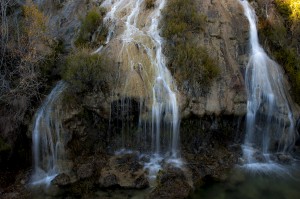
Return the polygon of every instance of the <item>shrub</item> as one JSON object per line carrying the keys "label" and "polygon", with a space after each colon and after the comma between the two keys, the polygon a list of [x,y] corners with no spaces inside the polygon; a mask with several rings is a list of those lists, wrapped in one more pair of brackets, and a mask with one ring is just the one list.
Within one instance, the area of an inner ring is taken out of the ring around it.
{"label": "shrub", "polygon": [[40,11],[39,11],[37,6],[32,3],[34,2],[30,1],[26,1],[28,2],[22,7],[24,18],[24,29],[23,31],[27,34],[25,35],[29,38],[30,42],[33,42],[38,39],[44,39],[47,27],[46,26],[47,20],[48,20],[46,16]]}
{"label": "shrub", "polygon": [[289,17],[292,13],[288,4],[285,0],[275,0],[275,4],[278,11],[285,19],[288,19]]}
{"label": "shrub", "polygon": [[70,54],[66,59],[65,65],[62,74],[63,79],[70,83],[73,88],[74,88],[75,92],[83,92],[92,90],[95,88],[99,87],[103,88],[107,83],[108,78],[110,77],[109,74],[113,69],[111,61],[102,55],[94,54],[92,55],[85,49],[80,50],[80,51]]}
{"label": "shrub", "polygon": [[211,58],[204,47],[197,46],[193,43],[188,42],[186,43],[182,43],[172,49],[172,55],[174,55],[174,59],[172,61],[171,70],[175,75],[175,76],[181,83],[188,82],[190,86],[198,83],[204,87],[209,87],[211,82],[219,73],[219,69],[215,60]]}
{"label": "shrub", "polygon": [[3,152],[11,150],[11,147],[6,143],[5,142],[0,136],[0,153]]}
{"label": "shrub", "polygon": [[146,8],[149,9],[151,9],[155,7],[155,1],[157,0],[146,0],[145,5],[146,3]]}
{"label": "shrub", "polygon": [[277,9],[284,18],[285,16],[285,19],[296,20],[300,20],[300,4],[299,0],[275,0],[275,4],[277,8]]}
{"label": "shrub", "polygon": [[[300,59],[296,49],[298,48],[298,44],[300,32],[297,25],[300,22],[294,17],[298,15],[292,14],[298,11],[296,6],[293,10],[291,5],[297,1],[291,0],[275,0],[275,4],[277,10],[284,20],[284,24],[282,25],[278,23],[269,23],[268,19],[264,19],[264,15],[261,15],[259,20],[260,24],[259,29],[260,37],[264,42],[270,49],[270,53],[275,59],[283,68],[287,74],[291,85],[292,92],[292,96],[296,103],[300,104]],[[300,6],[299,2],[297,5]],[[300,7],[297,8],[300,9]]]}
{"label": "shrub", "polygon": [[162,34],[164,38],[171,39],[175,37],[173,36],[181,37],[185,37],[186,33],[189,32],[199,32],[204,29],[205,26],[206,16],[198,13],[196,9],[195,2],[192,0],[184,0],[186,1],[178,0],[169,0],[165,8],[162,12],[163,18],[162,27],[163,25]]}
{"label": "shrub", "polygon": [[100,12],[95,9],[93,9],[87,13],[86,17],[81,20],[81,25],[77,39],[75,41],[75,45],[79,47],[80,46],[85,46],[87,43],[91,41],[91,38],[92,36],[98,28],[102,25],[102,28],[100,32],[100,40],[104,40],[105,38],[105,36],[104,36],[107,32],[107,31],[102,24],[104,13],[103,9],[101,12]]}
{"label": "shrub", "polygon": [[168,58],[168,66],[175,77],[180,84],[188,83],[188,86],[195,89],[200,86],[202,91],[207,90],[213,80],[219,73],[219,69],[215,60],[209,56],[205,47],[196,45],[194,41],[195,33],[199,33],[204,30],[206,20],[206,16],[197,12],[194,0],[188,0],[184,1],[178,0],[170,0],[163,11],[162,30],[162,36],[167,39],[167,43],[165,47],[165,51]]}
{"label": "shrub", "polygon": [[280,48],[274,51],[273,53],[276,60],[282,65],[288,76],[292,87],[292,95],[294,99],[297,103],[300,103],[300,59],[297,53],[296,49],[286,47],[284,48]]}

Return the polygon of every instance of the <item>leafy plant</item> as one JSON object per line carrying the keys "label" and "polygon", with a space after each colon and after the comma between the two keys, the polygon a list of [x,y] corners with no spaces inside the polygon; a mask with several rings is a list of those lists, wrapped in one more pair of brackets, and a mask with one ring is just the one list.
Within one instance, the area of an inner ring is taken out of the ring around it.
{"label": "leafy plant", "polygon": [[149,9],[155,8],[154,7],[155,5],[155,1],[157,0],[146,0],[145,5],[146,3],[146,8]]}
{"label": "leafy plant", "polygon": [[104,27],[102,23],[105,12],[106,11],[102,10],[99,11],[95,9],[92,9],[92,10],[88,12],[86,16],[81,20],[82,22],[80,29],[79,34],[76,40],[75,41],[75,45],[79,47],[80,46],[85,46],[89,41],[90,43],[91,39],[92,36],[99,27],[101,27],[99,41],[100,39],[100,42],[104,40],[107,33],[107,29]]}
{"label": "leafy plant", "polygon": [[281,0],[275,0],[277,10],[280,14],[284,20],[284,24],[278,23],[272,23],[267,19],[260,15],[259,31],[261,40],[270,48],[270,53],[275,59],[283,68],[286,72],[291,84],[292,95],[294,99],[297,103],[300,103],[300,59],[296,49],[297,49],[298,42],[300,33],[298,31],[297,24],[299,24],[295,19],[292,15],[293,10],[291,10],[290,3],[294,0],[289,0],[285,1]]}
{"label": "leafy plant", "polygon": [[165,47],[165,52],[168,58],[169,58],[168,65],[171,71],[181,85],[188,83],[188,87],[195,89],[201,87],[202,91],[207,90],[214,78],[217,77],[220,72],[216,61],[209,55],[205,47],[196,45],[194,40],[195,34],[205,30],[206,16],[200,13],[196,9],[195,2],[192,0],[180,1],[182,0],[170,0],[163,11],[162,29],[162,36],[167,39],[167,43]]}
{"label": "leafy plant", "polygon": [[66,62],[64,67],[62,76],[64,80],[70,83],[76,92],[83,92],[92,90],[97,87],[105,87],[110,73],[113,69],[111,61],[102,55],[95,54],[91,55],[87,49],[82,49],[77,52],[71,54],[66,58]]}

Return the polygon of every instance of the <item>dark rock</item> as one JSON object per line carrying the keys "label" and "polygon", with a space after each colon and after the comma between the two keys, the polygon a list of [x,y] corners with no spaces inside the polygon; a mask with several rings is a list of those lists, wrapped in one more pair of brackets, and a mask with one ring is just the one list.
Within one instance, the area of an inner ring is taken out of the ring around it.
{"label": "dark rock", "polygon": [[105,188],[118,186],[118,183],[116,175],[112,174],[110,174],[106,176],[101,180],[100,179],[100,183],[104,188],[105,186]]}
{"label": "dark rock", "polygon": [[140,189],[144,189],[149,187],[149,182],[146,176],[144,175],[143,175],[139,177],[135,180],[135,188]]}
{"label": "dark rock", "polygon": [[280,154],[276,157],[278,157],[278,160],[280,163],[287,164],[291,162],[292,162],[292,157],[288,155],[284,154]]}
{"label": "dark rock", "polygon": [[137,171],[142,168],[142,166],[139,162],[139,159],[137,154],[133,153],[131,154],[125,154],[120,156],[115,159],[115,163],[117,166],[118,170],[122,172],[128,170],[133,172]]}
{"label": "dark rock", "polygon": [[142,165],[139,161],[138,155],[133,153],[128,154],[123,154],[114,156],[109,159],[107,166],[101,169],[99,183],[101,187],[112,188],[116,186],[126,189],[140,189],[147,188],[149,185],[148,179],[146,177],[146,173]]}
{"label": "dark rock", "polygon": [[63,173],[58,175],[50,182],[54,185],[63,186],[67,185],[71,183],[70,178],[67,174]]}
{"label": "dark rock", "polygon": [[187,198],[191,192],[192,188],[188,183],[184,175],[183,176],[183,171],[177,168],[169,168],[165,171],[161,171],[158,175],[158,184],[156,188],[150,193],[149,198],[162,199],[180,199]]}
{"label": "dark rock", "polygon": [[77,173],[77,176],[81,179],[83,179],[88,178],[92,176],[94,172],[94,167],[92,163],[89,163],[81,165],[78,167]]}
{"label": "dark rock", "polygon": [[179,179],[183,181],[186,181],[186,178],[183,171],[179,168],[175,167],[169,167],[171,168],[167,168],[166,172],[159,176],[160,183],[164,183],[168,181],[174,179],[172,180]]}

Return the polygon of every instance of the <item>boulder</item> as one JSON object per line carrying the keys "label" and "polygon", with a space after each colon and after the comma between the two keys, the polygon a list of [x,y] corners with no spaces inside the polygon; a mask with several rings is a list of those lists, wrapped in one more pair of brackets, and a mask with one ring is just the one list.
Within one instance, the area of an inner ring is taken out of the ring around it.
{"label": "boulder", "polygon": [[88,178],[92,176],[94,172],[94,165],[91,163],[86,163],[88,164],[83,164],[79,166],[77,170],[77,174],[78,178],[83,179]]}
{"label": "boulder", "polygon": [[99,181],[100,187],[109,188],[118,186],[122,188],[131,189],[143,189],[149,187],[149,182],[145,171],[142,164],[140,162],[137,154],[132,153],[130,154],[124,154],[111,157],[107,166],[101,170],[101,175]]}
{"label": "boulder", "polygon": [[158,183],[154,190],[150,193],[149,198],[164,199],[183,199],[188,197],[192,190],[192,188],[187,181],[183,171],[181,169],[172,167],[162,171],[160,171],[157,177],[157,183]]}
{"label": "boulder", "polygon": [[67,174],[63,173],[58,175],[50,182],[54,185],[62,186],[69,185],[71,182],[70,178]]}

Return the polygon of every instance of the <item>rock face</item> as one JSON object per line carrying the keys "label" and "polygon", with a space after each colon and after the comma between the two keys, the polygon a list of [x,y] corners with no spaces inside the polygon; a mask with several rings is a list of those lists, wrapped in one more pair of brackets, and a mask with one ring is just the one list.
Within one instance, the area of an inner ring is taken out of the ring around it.
{"label": "rock face", "polygon": [[143,189],[148,187],[149,183],[142,165],[139,161],[137,154],[124,154],[126,155],[121,155],[113,157],[109,160],[109,164],[101,171],[101,175],[99,180],[99,184],[101,187],[108,188],[119,187],[129,189]]}
{"label": "rock face", "polygon": [[70,184],[70,178],[67,174],[61,173],[63,174],[60,174],[53,179],[51,183],[55,185],[64,186]]}
{"label": "rock face", "polygon": [[178,168],[172,168],[172,167],[160,172],[157,177],[157,182],[158,184],[152,192],[150,193],[149,198],[166,199],[182,199],[187,198],[192,190],[192,187],[189,185],[187,180],[183,172],[183,171]]}
{"label": "rock face", "polygon": [[[211,178],[219,180],[223,180],[228,169],[238,162],[241,152],[239,145],[243,140],[244,118],[246,111],[247,99],[244,82],[244,73],[248,57],[248,23],[237,0],[195,0],[198,11],[207,16],[206,27],[205,31],[197,35],[195,45],[205,46],[208,50],[210,55],[216,59],[221,72],[212,84],[207,93],[196,93],[185,89],[183,85],[178,85],[177,98],[180,106],[181,126],[181,144],[182,156],[188,164],[186,169],[190,174],[189,179],[182,171],[175,168],[167,168],[159,174],[157,182],[158,186],[150,193],[150,198],[186,198],[192,190],[191,184],[202,183],[202,178]],[[137,154],[121,155],[110,155],[121,147],[134,148],[138,143],[123,139],[124,132],[132,136],[139,135],[143,133],[138,127],[139,122],[149,121],[147,113],[151,112],[151,97],[153,72],[150,61],[142,50],[139,41],[126,44],[127,51],[120,51],[124,45],[119,37],[124,30],[124,23],[119,20],[112,41],[103,48],[103,54],[115,59],[116,67],[113,71],[114,81],[108,82],[109,90],[99,90],[80,94],[76,97],[71,93],[66,93],[72,100],[63,102],[64,111],[63,126],[69,139],[66,147],[67,155],[73,165],[69,174],[61,174],[52,181],[53,185],[60,187],[68,187],[65,192],[80,198],[82,193],[90,193],[97,189],[111,190],[116,188],[129,189],[144,189],[149,187],[149,181]],[[40,6],[49,17],[51,26],[53,26],[53,34],[64,41],[67,49],[71,49],[80,25],[80,17],[94,6],[98,6],[104,1],[100,0],[89,1],[57,0],[44,0]],[[138,20],[138,25],[143,28],[149,21],[149,10],[143,7],[140,13],[143,13]],[[282,162],[288,162],[289,158],[279,157]],[[140,110],[141,103],[145,103],[145,110]],[[120,17],[127,13],[119,13]]]}
{"label": "rock face", "polygon": [[248,27],[248,23],[243,16],[243,11],[236,0],[224,0],[216,1],[204,0],[202,1],[197,1],[200,12],[207,16],[206,28],[204,32],[198,35],[198,45],[205,46],[211,56],[215,58],[217,62],[221,72],[218,78],[213,82],[212,86],[208,89],[208,93],[203,96],[194,96],[189,92],[182,91],[184,96],[182,100],[182,118],[191,114],[199,116],[208,115],[237,115],[241,116],[246,114],[246,103],[247,99],[244,84],[244,80],[243,75],[247,61]]}
{"label": "rock face", "polygon": [[[243,74],[247,62],[248,48],[248,22],[243,16],[243,11],[236,0],[222,0],[218,1],[205,0],[196,2],[199,12],[207,17],[205,32],[196,35],[196,41],[195,45],[205,46],[211,56],[215,58],[221,71],[220,75],[213,83],[211,87],[206,89],[208,93],[203,94],[185,90],[183,85],[178,85],[178,91],[177,96],[179,103],[182,117],[187,117],[192,114],[197,116],[210,115],[218,115],[223,114],[228,115],[232,114],[241,116],[246,114],[246,95]],[[122,96],[130,98],[142,98],[146,99],[152,95],[153,68],[152,70],[151,62],[142,48],[143,42],[149,38],[143,34],[136,37],[134,42],[127,43],[126,38],[123,34],[126,29],[124,22],[117,20],[113,37],[107,46],[104,47],[104,53],[113,58],[119,63],[119,73],[123,74],[119,78],[119,83],[115,84],[114,94],[121,98]],[[147,9],[142,7],[140,13],[136,26],[143,31],[147,31],[144,27],[149,23],[149,12]],[[128,13],[114,13],[116,16],[121,15],[128,15]],[[152,103],[151,100],[146,100],[146,103]],[[151,107],[151,104],[146,105],[146,107]]]}

